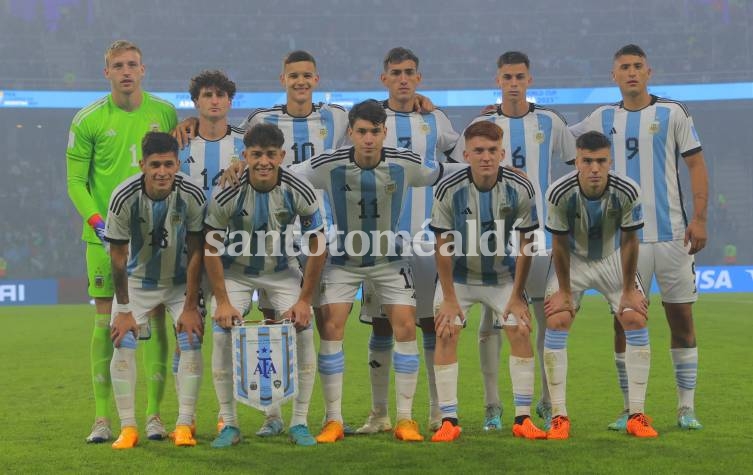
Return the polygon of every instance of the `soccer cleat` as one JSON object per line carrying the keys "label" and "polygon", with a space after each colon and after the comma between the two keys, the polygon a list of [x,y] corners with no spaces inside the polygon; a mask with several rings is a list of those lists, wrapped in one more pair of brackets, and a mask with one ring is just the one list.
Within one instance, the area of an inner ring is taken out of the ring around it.
{"label": "soccer cleat", "polygon": [[236,445],[241,441],[241,434],[239,429],[233,426],[225,425],[219,435],[215,438],[211,444],[211,448],[225,448]]}
{"label": "soccer cleat", "polygon": [[316,442],[321,443],[333,443],[344,438],[344,431],[342,423],[334,420],[329,420],[324,426],[322,430],[315,438]]}
{"label": "soccer cleat", "polygon": [[500,406],[492,405],[486,406],[485,418],[483,427],[485,431],[491,431],[500,430],[502,426],[501,418],[502,410]]}
{"label": "soccer cleat", "polygon": [[389,416],[378,416],[372,411],[371,411],[364,425],[357,429],[356,429],[355,433],[359,435],[370,434],[375,434],[381,432],[387,432],[392,430],[392,425]]}
{"label": "soccer cleat", "polygon": [[514,424],[512,428],[512,432],[515,437],[521,437],[532,440],[537,439],[547,439],[547,433],[534,425],[530,417],[526,417],[521,424]]}
{"label": "soccer cleat", "polygon": [[194,437],[193,427],[188,425],[177,425],[174,432],[172,433],[174,442],[176,446],[194,446],[198,443]]}
{"label": "soccer cleat", "polygon": [[292,443],[299,446],[315,446],[317,442],[310,432],[307,426],[302,424],[298,424],[289,428],[289,437]]}
{"label": "soccer cleat", "polygon": [[548,431],[551,427],[552,411],[551,404],[547,403],[546,404],[543,400],[539,400],[536,407],[536,412],[539,417],[543,419],[543,430]]}
{"label": "soccer cleat", "polygon": [[146,426],[145,430],[148,440],[162,440],[166,438],[168,434],[163,423],[158,415],[152,415],[147,418]]}
{"label": "soccer cleat", "polygon": [[442,415],[441,411],[438,406],[430,406],[429,428],[432,432],[436,432],[441,428],[442,424]]}
{"label": "soccer cleat", "polygon": [[121,432],[118,438],[112,445],[112,449],[130,449],[136,446],[138,442],[138,432],[136,427],[130,426],[126,426],[121,429]]}
{"label": "soccer cleat", "polygon": [[91,432],[85,439],[87,443],[102,443],[107,441],[112,438],[112,433],[109,420],[105,418],[97,418],[94,423],[92,427]]}
{"label": "soccer cleat", "polygon": [[398,422],[394,434],[395,438],[405,441],[414,442],[423,441],[424,437],[420,434],[419,427],[416,421],[408,419],[403,419]]}
{"label": "soccer cleat", "polygon": [[569,418],[565,416],[557,415],[552,418],[552,426],[550,430],[546,432],[546,439],[561,440],[568,439],[569,437],[570,423]]}
{"label": "soccer cleat", "polygon": [[264,437],[270,437],[275,436],[280,434],[284,431],[284,427],[282,419],[278,417],[274,416],[275,417],[268,417],[264,422],[260,429],[256,433],[257,436]]}
{"label": "soccer cleat", "polygon": [[[196,433],[196,422],[194,417],[190,426],[187,427],[189,427],[191,431],[191,435],[195,437]],[[168,435],[169,439],[174,441],[175,439],[175,431],[171,431]]]}
{"label": "soccer cleat", "polygon": [[640,438],[654,438],[658,436],[658,432],[651,426],[651,419],[643,413],[638,413],[631,415],[628,419],[626,429],[628,434],[630,434]]}
{"label": "soccer cleat", "polygon": [[224,421],[222,417],[220,415],[218,418],[218,421],[216,425],[218,435],[221,432],[224,427]]}
{"label": "soccer cleat", "polygon": [[695,415],[693,408],[687,407],[683,407],[678,410],[678,419],[677,424],[681,429],[692,430],[699,430],[703,428],[702,424],[698,421]]}
{"label": "soccer cleat", "polygon": [[608,429],[614,431],[618,431],[622,432],[626,431],[628,418],[628,409],[624,409],[620,414],[616,420],[608,425]]}
{"label": "soccer cleat", "polygon": [[456,425],[446,419],[442,424],[439,430],[434,433],[431,439],[432,442],[450,442],[456,440],[461,435],[462,429],[460,426]]}

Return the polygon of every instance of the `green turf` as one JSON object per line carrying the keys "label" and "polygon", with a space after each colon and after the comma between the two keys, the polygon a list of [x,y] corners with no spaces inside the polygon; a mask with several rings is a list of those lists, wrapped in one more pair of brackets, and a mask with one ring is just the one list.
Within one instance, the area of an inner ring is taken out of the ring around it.
{"label": "green turf", "polygon": [[[750,374],[753,369],[753,296],[745,294],[704,295],[695,310],[700,356],[700,370],[697,395],[697,414],[706,427],[698,433],[681,432],[675,425],[676,398],[668,348],[668,328],[656,305],[650,320],[653,356],[646,408],[661,435],[657,440],[639,440],[605,430],[622,406],[612,360],[611,323],[602,299],[587,298],[569,340],[568,406],[572,422],[570,441],[531,441],[516,439],[509,433],[512,405],[505,345],[501,368],[500,391],[505,408],[503,432],[482,432],[483,404],[475,334],[478,320],[472,317],[461,340],[459,406],[463,436],[453,444],[401,443],[387,435],[349,437],[335,445],[300,448],[290,445],[284,436],[263,440],[252,435],[263,421],[260,412],[239,405],[241,425],[247,436],[240,446],[221,451],[208,447],[215,430],[216,405],[209,370],[209,344],[205,349],[206,370],[198,411],[198,447],[177,449],[168,442],[144,441],[132,451],[115,452],[107,444],[87,445],[83,442],[94,416],[89,371],[89,348],[93,311],[90,306],[64,306],[0,308],[0,375],[0,472],[201,473],[323,473],[380,472],[481,473],[486,472],[549,473],[751,473],[753,385]],[[354,425],[362,423],[368,413],[370,397],[366,363],[368,328],[351,317],[346,336],[346,375],[343,408],[346,420]],[[414,413],[425,431],[427,416],[427,392],[423,366]],[[314,432],[318,429],[323,413],[320,385],[316,384],[309,421]],[[173,423],[177,411],[171,376],[163,409],[164,421]],[[146,406],[142,379],[137,394],[138,415]]]}

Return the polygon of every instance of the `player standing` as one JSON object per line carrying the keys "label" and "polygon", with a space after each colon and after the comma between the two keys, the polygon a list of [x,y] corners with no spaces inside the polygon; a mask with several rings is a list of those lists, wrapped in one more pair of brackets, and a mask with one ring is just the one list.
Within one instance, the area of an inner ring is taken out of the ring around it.
{"label": "player standing", "polygon": [[[536,206],[539,222],[545,223],[547,209],[543,202],[544,192],[552,181],[554,167],[557,161],[568,162],[575,158],[575,142],[563,117],[553,110],[527,101],[527,91],[533,80],[530,70],[530,60],[526,54],[516,51],[507,51],[498,58],[496,81],[502,92],[502,102],[495,109],[473,119],[471,124],[481,121],[491,121],[503,129],[503,146],[507,152],[504,163],[524,171],[533,184],[536,194]],[[486,411],[485,430],[495,430],[501,428],[501,406],[498,391],[498,379],[501,344],[501,334],[495,327],[493,312],[484,306],[479,332],[480,363],[483,376]],[[551,235],[537,232],[536,236],[545,237],[545,242],[535,242],[539,249],[546,249],[546,253],[535,253],[525,290],[533,305],[537,324],[536,347],[540,362],[543,366],[544,331],[546,324],[543,306],[547,274],[550,263]],[[544,428],[548,430],[551,418],[551,407],[544,370],[541,370],[542,396],[535,409],[544,422]],[[457,161],[463,160],[464,140],[461,136],[452,157]]]}
{"label": "player standing", "polygon": [[[109,411],[111,389],[110,364],[113,349],[109,334],[109,327],[114,289],[109,256],[103,242],[106,212],[111,192],[126,179],[139,171],[138,165],[141,158],[141,140],[147,131],[171,131],[178,120],[172,104],[142,90],[141,84],[145,71],[141,53],[137,45],[121,39],[111,44],[105,54],[104,76],[110,81],[111,93],[77,112],[72,122],[66,154],[68,194],[84,222],[82,238],[86,243],[86,254],[89,295],[94,298],[96,311],[90,357],[96,410],[95,422],[86,442],[101,443],[111,439]],[[164,391],[164,382],[166,374],[167,335],[164,323],[164,312],[152,318],[151,337],[145,344],[145,360],[148,398],[146,431],[149,439],[161,439],[167,435],[159,416],[159,407]]]}
{"label": "player standing", "polygon": [[[283,134],[275,125],[257,124],[244,135],[244,156],[247,166],[241,185],[223,189],[216,188],[207,209],[206,221],[207,233],[205,264],[213,292],[213,328],[213,379],[224,427],[211,445],[217,449],[237,444],[240,440],[233,390],[231,338],[230,327],[251,309],[253,290],[264,288],[277,321],[288,312],[297,330],[297,363],[299,368],[313,368],[298,373],[299,390],[295,400],[289,434],[294,444],[308,446],[317,444],[308,429],[307,417],[310,398],[314,384],[315,350],[310,308],[325,259],[324,249],[323,220],[313,187],[306,181],[280,167],[285,155]],[[298,217],[310,251],[303,273],[303,281],[298,266],[292,266],[287,251],[288,232]]]}
{"label": "player standing", "polygon": [[203,321],[199,312],[199,290],[202,268],[204,197],[201,189],[189,181],[188,177],[179,173],[178,144],[172,136],[163,132],[148,132],[142,142],[141,173],[128,179],[112,192],[104,237],[109,242],[116,301],[113,311],[110,334],[115,348],[110,367],[115,398],[121,422],[121,435],[111,446],[116,449],[132,449],[138,442],[135,413],[136,352],[137,340],[151,310],[160,305],[168,308],[175,324],[178,345],[181,351],[180,365],[177,372],[179,413],[174,436],[175,446],[196,446],[191,429],[203,370],[201,348]]}
{"label": "player standing", "polygon": [[[417,153],[427,165],[445,161],[445,156],[452,150],[458,137],[445,113],[437,109],[430,112],[415,112],[416,90],[422,79],[419,69],[419,59],[411,50],[397,46],[388,52],[383,62],[382,82],[389,92],[389,97],[383,104],[387,117],[385,124],[387,132],[384,144],[389,147],[405,148]],[[432,186],[419,189],[407,189],[398,229],[409,233],[414,238],[413,247],[420,246],[426,251],[422,255],[414,254],[408,257],[412,267],[416,292],[416,315],[423,334],[424,361],[426,365],[430,395],[430,430],[437,430],[441,424],[441,415],[437,404],[436,385],[434,381],[434,352],[436,337],[434,329],[433,303],[436,268],[434,258],[430,254],[433,248],[432,233],[422,232],[424,223],[431,216],[432,196]],[[373,325],[372,332],[369,342],[369,370],[372,393],[372,407],[366,423],[355,431],[359,434],[370,434],[392,429],[388,408],[390,370],[394,343],[392,329],[388,320],[381,310],[379,300],[372,288],[365,287],[360,320]]]}
{"label": "player standing", "polygon": [[[637,44],[622,46],[614,55],[612,75],[620,90],[622,99],[619,103],[600,107],[571,129],[576,136],[588,130],[597,130],[611,137],[615,170],[630,177],[642,187],[648,198],[644,200],[646,226],[638,235],[641,242],[638,269],[647,286],[655,275],[671,334],[671,353],[678,394],[678,427],[694,430],[703,428],[695,416],[694,399],[697,375],[698,355],[691,305],[697,300],[694,255],[705,247],[707,238],[706,224],[708,193],[708,176],[700,142],[691,117],[682,103],[650,94],[647,86],[652,74],[645,53]],[[625,410],[609,428],[615,430],[625,430],[628,406],[625,367],[625,338],[619,325],[615,325],[615,360],[621,389],[625,398]],[[694,212],[689,222],[682,204],[678,165],[681,157],[688,167]]]}
{"label": "player standing", "polygon": [[627,346],[625,358],[629,399],[629,414],[627,432],[638,437],[655,437],[659,434],[650,426],[650,419],[643,413],[650,365],[650,349],[647,325],[647,305],[637,272],[639,240],[636,233],[643,225],[639,186],[632,180],[611,171],[610,143],[608,138],[599,132],[591,131],[580,136],[576,143],[576,170],[559,179],[548,188],[546,198],[549,209],[546,227],[553,235],[552,259],[555,273],[550,278],[545,307],[547,315],[545,337],[544,360],[552,406],[553,417],[547,439],[569,439],[570,423],[566,406],[566,384],[568,365],[567,340],[583,291],[592,288],[598,290],[607,300],[626,334]]}
{"label": "player standing", "polygon": [[[459,334],[465,323],[465,315],[473,304],[480,303],[493,310],[503,324],[512,348],[509,364],[516,413],[513,434],[517,437],[542,440],[547,434],[533,425],[530,413],[534,390],[534,359],[530,339],[530,317],[524,288],[531,262],[532,231],[538,228],[534,189],[529,180],[508,169],[500,167],[505,154],[502,144],[503,129],[487,120],[470,125],[464,132],[465,151],[463,155],[471,167],[450,175],[437,185],[430,227],[436,234],[436,258],[439,277],[435,296],[437,339],[435,369],[443,426],[432,436],[432,441],[447,442],[454,440],[460,435],[457,411],[457,388],[458,372],[457,349]],[[517,233],[520,252],[516,260],[509,240],[514,229]]]}

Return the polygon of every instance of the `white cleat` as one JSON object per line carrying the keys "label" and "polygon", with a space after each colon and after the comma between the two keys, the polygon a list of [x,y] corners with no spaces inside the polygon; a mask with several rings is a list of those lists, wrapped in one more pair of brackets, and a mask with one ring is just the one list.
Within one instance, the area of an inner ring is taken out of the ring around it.
{"label": "white cleat", "polygon": [[355,433],[361,435],[374,434],[382,432],[388,432],[392,430],[391,422],[389,416],[378,416],[372,411],[368,417],[364,425],[357,429],[356,429]]}

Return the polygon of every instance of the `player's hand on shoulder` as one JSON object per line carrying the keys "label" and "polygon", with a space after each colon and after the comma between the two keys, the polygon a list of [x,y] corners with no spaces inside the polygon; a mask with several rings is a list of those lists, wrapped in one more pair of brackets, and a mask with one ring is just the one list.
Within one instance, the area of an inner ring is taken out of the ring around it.
{"label": "player's hand on shoulder", "polygon": [[177,333],[183,332],[187,333],[189,344],[193,344],[193,338],[198,338],[199,342],[202,342],[204,331],[204,323],[198,307],[188,309],[184,308],[178,319],[176,326]]}
{"label": "player's hand on shoulder", "polygon": [[222,188],[230,186],[235,187],[240,185],[240,179],[246,168],[246,163],[240,159],[232,162],[224,171],[218,183],[218,185]]}
{"label": "player's hand on shoulder", "polygon": [[188,145],[191,139],[197,135],[198,121],[197,117],[190,117],[181,121],[171,133],[172,136],[176,138],[181,149]]}
{"label": "player's hand on shoulder", "polygon": [[129,332],[133,332],[135,338],[138,338],[138,334],[139,328],[131,311],[125,313],[119,312],[114,317],[110,327],[110,336],[114,346],[119,348],[122,341]]}
{"label": "player's hand on shoulder", "polygon": [[520,176],[525,177],[523,178],[528,178],[528,175],[522,169],[514,167],[508,165],[504,165],[503,167],[508,170],[513,172]]}
{"label": "player's hand on shoulder", "polygon": [[494,104],[492,104],[485,106],[481,111],[481,115],[492,112],[497,110],[498,106]]}
{"label": "player's hand on shoulder", "polygon": [[414,99],[414,111],[420,113],[428,113],[433,112],[436,108],[431,100],[426,96],[416,93]]}

